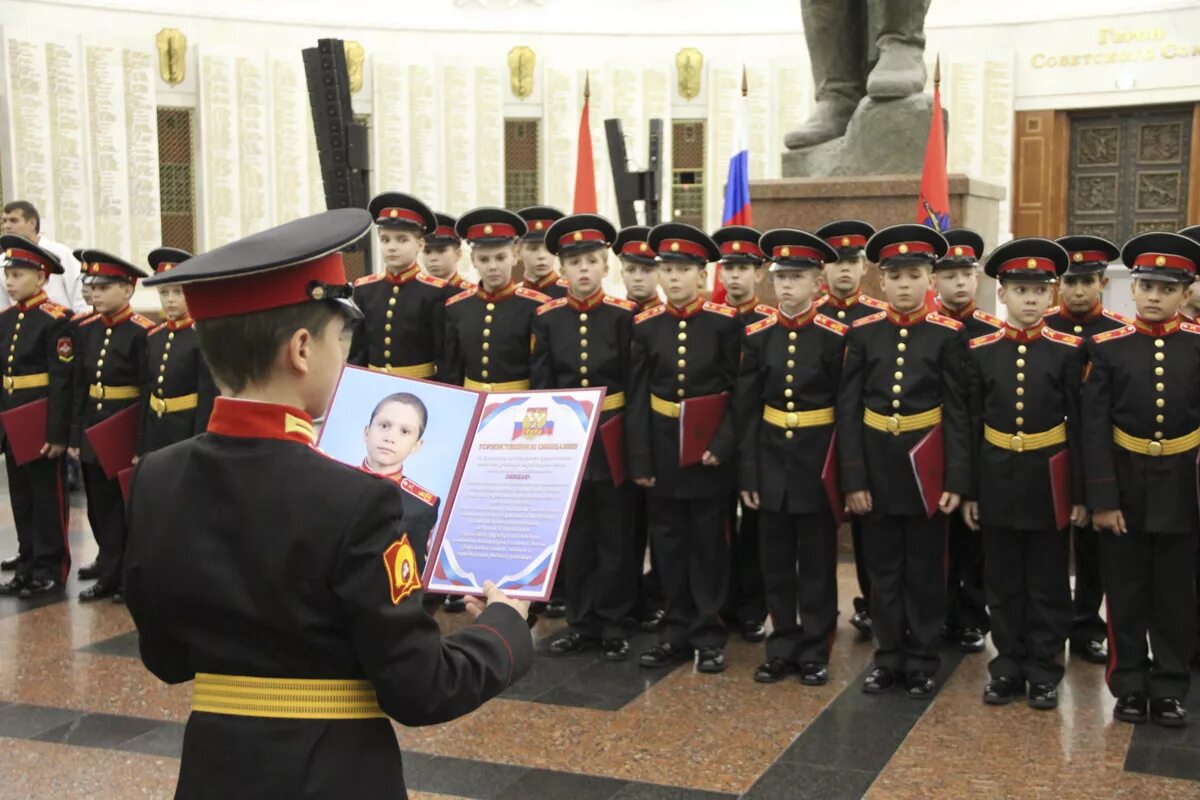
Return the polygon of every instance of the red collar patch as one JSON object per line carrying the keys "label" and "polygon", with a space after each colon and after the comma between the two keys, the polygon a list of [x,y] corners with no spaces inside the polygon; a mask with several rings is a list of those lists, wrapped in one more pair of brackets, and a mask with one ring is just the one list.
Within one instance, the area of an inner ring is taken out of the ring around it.
{"label": "red collar patch", "polygon": [[232,437],[274,439],[312,445],[315,441],[312,418],[301,410],[285,405],[220,397],[216,397],[208,428],[210,433]]}

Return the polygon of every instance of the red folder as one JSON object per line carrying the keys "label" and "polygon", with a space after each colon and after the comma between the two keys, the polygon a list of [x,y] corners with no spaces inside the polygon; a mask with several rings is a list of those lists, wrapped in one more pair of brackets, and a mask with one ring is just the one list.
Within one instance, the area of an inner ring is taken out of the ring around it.
{"label": "red folder", "polygon": [[117,476],[124,501],[128,503],[130,495],[132,481],[135,470],[134,465],[120,470]]}
{"label": "red folder", "polygon": [[841,494],[838,482],[838,467],[836,455],[836,434],[832,434],[829,446],[821,473],[821,477],[829,502],[832,513],[836,521],[840,523],[848,520],[850,515],[846,512],[844,500]]}
{"label": "red folder", "polygon": [[6,433],[17,465],[23,465],[42,457],[41,450],[46,443],[48,408],[48,398],[43,398],[0,413],[0,421]]}
{"label": "red folder", "polygon": [[614,486],[620,487],[626,480],[625,438],[624,414],[620,413],[615,415],[601,426],[599,431],[609,467]]}
{"label": "red folder", "polygon": [[141,403],[135,403],[105,420],[87,429],[85,433],[107,478],[111,480],[116,479],[121,470],[132,465],[141,418]]}
{"label": "red folder", "polygon": [[921,494],[927,515],[930,519],[939,509],[939,502],[943,492],[944,480],[944,447],[942,426],[939,424],[929,431],[908,453],[918,488]]}
{"label": "red folder", "polygon": [[1072,503],[1071,498],[1071,473],[1069,451],[1065,449],[1051,457],[1048,461],[1055,518],[1056,530],[1064,530],[1070,523]]}
{"label": "red folder", "polygon": [[680,427],[680,444],[679,465],[683,467],[701,463],[704,452],[708,450],[711,442],[723,420],[729,404],[729,393],[722,393],[686,399],[681,402]]}

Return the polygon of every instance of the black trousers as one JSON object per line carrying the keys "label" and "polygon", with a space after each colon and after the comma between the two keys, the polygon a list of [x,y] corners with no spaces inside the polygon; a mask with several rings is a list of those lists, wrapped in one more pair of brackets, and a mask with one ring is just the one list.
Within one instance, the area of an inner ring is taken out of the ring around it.
{"label": "black trousers", "polygon": [[991,612],[991,634],[998,653],[989,664],[989,673],[994,678],[1005,677],[1037,683],[1059,683],[1063,674],[1061,657],[1071,624],[1072,606],[1069,578],[1069,539],[1066,531],[1020,531],[1007,528],[985,527],[982,536],[988,606]]}
{"label": "black trousers", "polygon": [[630,483],[615,488],[610,479],[595,481],[586,480],[582,482],[566,538],[564,556],[567,620],[573,630],[588,638],[616,638],[626,636],[636,588],[629,564],[634,557],[633,536],[631,524]]}
{"label": "black trousers", "polygon": [[83,461],[82,468],[87,500],[87,516],[99,549],[97,585],[111,588],[120,587],[122,581],[123,561],[127,537],[125,506],[118,479],[108,479],[98,463]]}
{"label": "black trousers", "polygon": [[1104,595],[1104,589],[1102,584],[1098,533],[1090,524],[1085,528],[1071,527],[1071,534],[1073,543],[1075,564],[1074,617],[1069,639],[1077,643],[1104,639],[1107,633],[1106,625],[1099,613]]}
{"label": "black trousers", "polygon": [[925,516],[872,514],[863,519],[863,533],[872,588],[871,613],[876,644],[875,665],[895,671],[935,673],[941,665],[937,646],[945,616],[946,556],[946,517],[938,512],[929,520]]}
{"label": "black trousers", "polygon": [[699,499],[681,499],[652,494],[649,499],[649,529],[652,545],[658,558],[665,601],[665,615],[659,627],[659,641],[683,648],[687,647],[724,646],[729,635],[719,613],[725,603],[728,582],[729,554],[727,535],[728,511],[727,496],[722,493],[715,497]]}
{"label": "black trousers", "polygon": [[855,613],[864,612],[870,615],[871,581],[867,565],[863,535],[862,518],[858,516],[851,516],[850,520],[852,545],[856,576],[860,594],[853,599]]}
{"label": "black trousers", "polygon": [[3,446],[11,505],[18,539],[18,557],[17,574],[30,579],[66,582],[70,567],[70,555],[67,535],[69,511],[66,494],[65,460],[61,457],[54,459],[39,458],[22,466],[17,465],[10,444],[6,439]]}
{"label": "black trousers", "polygon": [[986,633],[989,629],[989,620],[984,587],[985,549],[980,532],[971,530],[958,512],[949,516],[948,524],[948,557],[947,606],[946,626],[953,631],[970,627],[977,628]]}
{"label": "black trousers", "polygon": [[[1110,690],[1117,697],[1130,692],[1146,692],[1153,698],[1185,698],[1190,685],[1189,666],[1195,641],[1197,535],[1193,534],[1159,534],[1131,531],[1120,536],[1107,532],[1100,533],[1101,570],[1106,591],[1110,657],[1107,677]],[[1151,661],[1147,647],[1147,637],[1154,655]]]}
{"label": "black trousers", "polygon": [[837,526],[831,514],[793,514],[763,510],[758,513],[761,563],[767,605],[774,628],[766,643],[767,659],[779,657],[795,664],[810,662],[827,664],[837,619]]}
{"label": "black trousers", "polygon": [[[636,584],[634,613],[639,619],[645,617],[652,610],[660,609],[664,605],[657,561],[652,544],[649,539],[649,525],[648,494],[645,488],[635,485],[630,485],[635,556],[630,565],[634,572],[634,579]],[[649,555],[650,567],[649,571],[645,571],[645,562],[647,553]]]}
{"label": "black trousers", "polygon": [[759,527],[760,523],[759,512],[745,507],[736,496],[730,506],[730,530],[734,533],[730,541],[730,563],[728,597],[721,616],[727,623],[740,625],[748,622],[763,623],[768,612],[764,590],[764,583],[761,568]]}

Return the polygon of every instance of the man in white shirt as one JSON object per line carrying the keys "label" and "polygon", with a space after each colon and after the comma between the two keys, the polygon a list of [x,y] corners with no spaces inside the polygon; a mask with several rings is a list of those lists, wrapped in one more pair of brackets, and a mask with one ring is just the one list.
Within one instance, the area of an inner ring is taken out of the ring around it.
{"label": "man in white shirt", "polygon": [[[22,236],[57,257],[63,268],[63,273],[52,275],[44,288],[51,301],[69,309],[74,313],[85,311],[89,308],[81,293],[81,270],[79,262],[73,256],[69,248],[40,235],[40,216],[35,206],[28,202],[18,200],[6,204],[0,217],[0,232]],[[12,302],[0,281],[0,307],[6,307]],[[0,267],[8,262],[0,252]]]}

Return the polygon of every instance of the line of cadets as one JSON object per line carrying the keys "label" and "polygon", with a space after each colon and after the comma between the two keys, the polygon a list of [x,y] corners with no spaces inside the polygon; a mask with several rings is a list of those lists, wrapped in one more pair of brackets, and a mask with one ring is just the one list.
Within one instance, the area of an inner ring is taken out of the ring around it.
{"label": "line of cadets", "polygon": [[[1001,705],[1027,693],[1032,707],[1055,708],[1064,643],[1086,660],[1106,663],[1118,719],[1180,725],[1196,635],[1196,450],[1200,443],[1200,329],[1182,314],[1200,257],[1200,232],[1140,234],[1120,250],[1096,236],[1015,240],[992,251],[983,269],[1000,282],[1007,323],[974,307],[983,242],[975,232],[900,225],[877,231],[857,219],[833,222],[817,230],[725,228],[710,236],[686,224],[616,229],[596,214],[565,216],[553,208],[477,209],[455,221],[406,194],[386,193],[371,202],[386,271],[357,281],[353,295],[365,318],[352,334],[350,364],[487,391],[605,387],[601,423],[624,413],[628,482],[617,485],[599,438],[588,460],[550,616],[567,615],[569,625],[548,646],[555,655],[598,643],[607,659],[626,659],[634,621],[658,632],[658,644],[638,657],[643,667],[663,667],[694,656],[700,672],[721,672],[730,624],[767,648],[754,680],[769,684],[796,672],[805,685],[824,685],[837,614],[836,528],[849,510],[859,589],[850,623],[876,642],[875,662],[862,688],[876,694],[899,684],[915,699],[934,692],[939,637],[970,653],[982,650],[989,627],[997,649],[983,701]],[[3,407],[51,397],[47,458],[17,468],[5,443],[20,549],[16,575],[2,590],[30,597],[59,589],[68,569],[61,450],[79,446],[99,560],[83,570],[98,580],[81,598],[119,597],[124,518],[119,485],[100,469],[82,431],[132,403],[143,403],[142,453],[203,431],[215,390],[200,358],[182,296],[163,295],[168,322],[156,327],[127,306],[141,269],[103,252],[81,251],[95,313],[70,319],[40,291],[58,262],[26,240],[4,236],[13,306],[0,315],[0,351],[9,350]],[[679,419],[683,400],[725,392],[733,400],[700,465],[679,467]],[[937,427],[942,437],[943,494],[929,514],[912,452]],[[1118,256],[1133,269],[1136,321],[1103,309],[1104,270]],[[427,536],[440,499],[398,473],[411,535]],[[1051,471],[1069,463],[1070,537],[1059,527]],[[729,305],[703,301],[706,264],[721,262]],[[620,257],[628,300],[602,290],[610,248]],[[886,303],[859,292],[866,260],[880,264]],[[778,309],[759,304],[754,290],[768,264]],[[481,282],[475,287],[456,273],[464,239]],[[150,254],[151,269],[168,269],[188,254],[164,249]],[[1073,606],[1068,574],[1072,541],[1077,565]],[[841,494],[829,495],[834,453]],[[648,541],[654,569],[642,575]],[[1107,593],[1107,630],[1097,611]]]}

